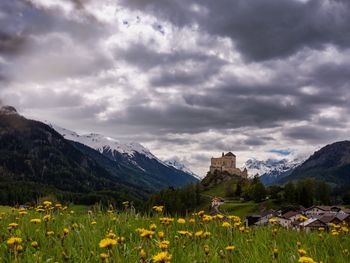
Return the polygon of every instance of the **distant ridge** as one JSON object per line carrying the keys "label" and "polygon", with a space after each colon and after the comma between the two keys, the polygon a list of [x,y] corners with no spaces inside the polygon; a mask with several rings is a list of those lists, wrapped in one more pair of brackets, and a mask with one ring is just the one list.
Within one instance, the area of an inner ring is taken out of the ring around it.
{"label": "distant ridge", "polygon": [[306,178],[312,178],[325,181],[338,188],[345,191],[350,185],[350,141],[340,141],[327,145],[314,153],[304,162],[293,171],[290,175],[280,179],[278,183],[282,184],[290,181],[294,181]]}

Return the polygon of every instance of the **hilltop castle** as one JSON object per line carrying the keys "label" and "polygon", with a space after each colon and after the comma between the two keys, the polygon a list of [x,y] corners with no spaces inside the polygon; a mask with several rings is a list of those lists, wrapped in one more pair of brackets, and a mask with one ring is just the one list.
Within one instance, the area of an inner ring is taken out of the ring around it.
{"label": "hilltop castle", "polygon": [[211,160],[210,170],[210,174],[214,174],[215,171],[224,172],[226,172],[232,175],[236,175],[245,178],[249,177],[247,171],[246,167],[242,172],[239,168],[236,167],[236,156],[231,152],[226,153],[225,155],[223,152],[221,157],[217,158],[212,157]]}

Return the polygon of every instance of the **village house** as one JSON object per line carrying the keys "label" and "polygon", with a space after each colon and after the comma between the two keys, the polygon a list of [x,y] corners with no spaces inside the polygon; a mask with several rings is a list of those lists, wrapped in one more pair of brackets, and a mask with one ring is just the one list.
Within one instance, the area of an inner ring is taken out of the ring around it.
{"label": "village house", "polygon": [[268,220],[274,217],[279,215],[280,214],[276,211],[272,209],[271,209],[264,211],[261,215],[259,219],[255,224],[258,225],[266,225],[268,224]]}
{"label": "village house", "polygon": [[269,219],[274,218],[278,224],[286,228],[292,227],[296,229],[304,230],[308,231],[310,230],[317,229],[320,227],[328,228],[335,223],[336,225],[341,224],[350,225],[350,218],[349,209],[343,207],[337,206],[313,206],[307,209],[303,209],[296,211],[291,210],[282,214],[280,211],[276,211],[271,209],[263,212],[261,215],[256,214],[253,216],[248,216],[247,219],[249,225],[269,225]]}
{"label": "village house", "polygon": [[336,215],[336,214],[349,212],[347,208],[336,206],[313,206],[305,210],[305,215],[307,215],[309,217],[313,216],[330,215]]}
{"label": "village house", "polygon": [[311,218],[299,224],[299,228],[300,230],[304,230],[308,232],[308,231],[313,230],[318,230],[320,227],[327,228],[327,224],[326,224],[319,219],[315,218]]}
{"label": "village house", "polygon": [[249,177],[248,176],[247,168],[242,171],[238,168],[236,166],[236,156],[231,152],[225,153],[227,154],[222,153],[222,156],[217,158],[211,157],[210,173],[213,174],[217,171],[220,172],[226,172],[230,174],[231,175],[236,175],[245,178]]}
{"label": "village house", "polygon": [[302,215],[302,213],[295,211],[288,211],[288,212],[283,214],[282,216],[287,219],[290,220],[291,224],[292,223],[296,221],[299,220],[299,219]]}
{"label": "village house", "polygon": [[321,221],[329,226],[333,224],[341,224],[343,221],[336,216],[334,215],[326,215],[319,218],[320,220]]}

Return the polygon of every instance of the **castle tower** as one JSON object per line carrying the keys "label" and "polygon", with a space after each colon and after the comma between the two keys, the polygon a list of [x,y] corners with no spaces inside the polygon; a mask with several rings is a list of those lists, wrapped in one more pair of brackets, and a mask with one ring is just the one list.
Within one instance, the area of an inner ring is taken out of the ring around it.
{"label": "castle tower", "polygon": [[241,176],[246,178],[247,176],[247,172],[246,170],[242,172],[241,170],[236,167],[236,156],[231,152],[226,153],[225,155],[223,152],[221,157],[217,158],[212,157],[211,159],[210,172],[212,175],[215,171],[222,172],[226,172],[230,174],[235,175]]}

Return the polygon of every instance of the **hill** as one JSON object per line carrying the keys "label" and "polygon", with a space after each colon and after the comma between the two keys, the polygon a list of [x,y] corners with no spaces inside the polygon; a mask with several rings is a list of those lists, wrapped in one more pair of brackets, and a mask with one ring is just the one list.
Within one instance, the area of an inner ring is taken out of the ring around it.
{"label": "hill", "polygon": [[164,162],[159,159],[146,148],[137,142],[121,142],[113,138],[98,134],[92,133],[84,135],[80,135],[73,131],[68,130],[55,125],[48,124],[53,128],[82,152],[97,161],[103,167],[119,180],[135,185],[140,188],[150,192],[154,192],[167,187],[176,187],[183,186],[189,183],[194,183],[199,180],[188,171],[184,171]]}
{"label": "hill", "polygon": [[[17,113],[16,109],[7,106],[0,109],[0,204],[20,204],[37,199],[42,196],[53,194],[60,199],[89,204],[100,201],[105,202],[121,201],[128,200],[138,202],[145,200],[147,194],[152,192],[121,178],[131,175],[132,170],[128,173],[127,166],[113,173],[107,169],[108,165],[101,165],[108,160],[100,153],[87,147],[82,151],[83,146],[79,146],[67,140],[48,125],[37,121],[27,119]],[[83,151],[91,153],[86,155]]]}
{"label": "hill", "polygon": [[283,184],[290,181],[295,181],[306,178],[311,178],[322,181],[325,181],[335,187],[342,191],[346,190],[350,184],[350,141],[340,141],[326,146],[317,151],[312,155],[304,162],[299,166],[295,168],[291,174],[285,177],[281,178],[278,182],[279,184]]}

